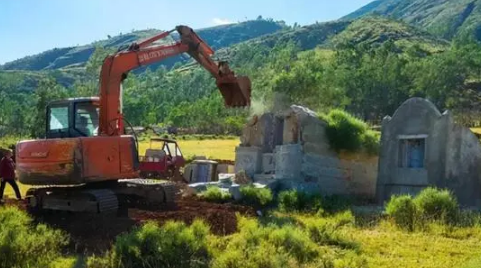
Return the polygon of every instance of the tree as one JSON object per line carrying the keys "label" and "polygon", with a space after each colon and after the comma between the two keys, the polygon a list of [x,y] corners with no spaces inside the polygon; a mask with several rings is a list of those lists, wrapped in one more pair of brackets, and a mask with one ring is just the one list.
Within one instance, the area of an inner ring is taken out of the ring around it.
{"label": "tree", "polygon": [[67,97],[68,93],[66,89],[57,83],[54,79],[48,77],[41,80],[38,85],[34,93],[36,101],[36,115],[31,129],[31,133],[33,137],[45,137],[46,111],[46,107],[49,102],[53,100],[62,99]]}
{"label": "tree", "polygon": [[86,71],[88,75],[92,77],[97,78],[99,77],[100,69],[103,63],[103,62],[107,56],[115,52],[115,48],[105,48],[99,45],[97,46],[96,46],[94,51],[90,57],[86,64]]}

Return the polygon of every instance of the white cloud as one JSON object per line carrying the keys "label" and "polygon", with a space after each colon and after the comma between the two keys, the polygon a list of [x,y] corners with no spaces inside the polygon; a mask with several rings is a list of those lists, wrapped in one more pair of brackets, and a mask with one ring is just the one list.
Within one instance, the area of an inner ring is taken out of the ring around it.
{"label": "white cloud", "polygon": [[218,18],[213,18],[212,21],[213,24],[216,25],[222,25],[234,23],[234,22],[228,19]]}

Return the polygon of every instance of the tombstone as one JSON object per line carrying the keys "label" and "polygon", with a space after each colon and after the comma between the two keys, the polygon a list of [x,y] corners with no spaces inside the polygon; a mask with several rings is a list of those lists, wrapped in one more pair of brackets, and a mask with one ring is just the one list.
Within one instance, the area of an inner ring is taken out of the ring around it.
{"label": "tombstone", "polygon": [[195,160],[185,168],[184,173],[184,177],[188,182],[192,183],[207,182],[211,182],[218,181],[217,174],[216,169],[217,171],[217,162],[213,161],[205,160]]}
{"label": "tombstone", "polygon": [[238,172],[244,171],[248,176],[252,178],[256,174],[260,172],[262,167],[262,149],[258,147],[242,147],[238,146],[240,147],[236,147],[235,173],[240,173]]}
{"label": "tombstone", "polygon": [[294,179],[301,180],[302,151],[302,147],[298,144],[290,144],[288,145],[281,145],[276,148],[275,159],[275,178],[280,179]]}
{"label": "tombstone", "polygon": [[264,152],[272,152],[275,146],[274,134],[275,130],[275,115],[271,113],[267,113],[260,116],[254,116],[249,122],[243,130],[241,138],[241,146],[249,147],[250,146],[259,147]]}

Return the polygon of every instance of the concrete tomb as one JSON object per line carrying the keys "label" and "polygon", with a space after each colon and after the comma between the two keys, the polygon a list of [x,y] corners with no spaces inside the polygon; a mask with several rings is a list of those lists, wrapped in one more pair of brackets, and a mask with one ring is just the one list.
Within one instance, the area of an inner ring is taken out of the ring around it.
{"label": "concrete tomb", "polygon": [[235,169],[236,173],[243,171],[256,182],[266,184],[273,180],[277,181],[278,189],[288,189],[295,188],[306,191],[317,192],[328,195],[335,194],[358,195],[374,199],[377,173],[377,157],[373,156],[339,154],[330,149],[325,132],[327,123],[317,117],[316,113],[304,107],[294,105],[287,109],[276,113],[267,113],[260,116],[255,116],[244,128],[240,146],[236,148],[236,164]]}
{"label": "concrete tomb", "polygon": [[450,189],[455,195],[460,203],[467,206],[481,206],[481,145],[476,136],[467,128],[455,124],[452,115],[447,111],[442,114],[432,103],[425,99],[419,98],[413,98],[408,100],[399,107],[392,117],[386,116],[382,122],[381,150],[379,158],[379,169],[377,183],[376,197],[379,203],[387,201],[392,194],[408,194],[415,195],[428,186]]}

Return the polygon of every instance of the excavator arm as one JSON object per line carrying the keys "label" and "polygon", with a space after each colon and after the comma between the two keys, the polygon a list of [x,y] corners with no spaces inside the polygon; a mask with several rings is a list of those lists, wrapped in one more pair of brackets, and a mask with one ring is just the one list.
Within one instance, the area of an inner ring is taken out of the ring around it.
{"label": "excavator arm", "polygon": [[[214,62],[211,57],[215,53],[192,29],[186,26],[177,26],[175,30],[164,32],[138,43],[134,43],[127,49],[106,57],[101,68],[100,79],[100,102],[99,135],[123,135],[122,92],[122,82],[126,77],[128,72],[139,67],[148,65],[182,53],[187,53],[199,63],[203,67],[216,79],[216,83],[224,99],[226,107],[244,107],[250,105],[251,85],[249,78],[245,77],[238,77],[230,69],[226,62]],[[151,45],[156,41],[164,38],[176,30],[179,34],[180,40],[171,45]]]}

